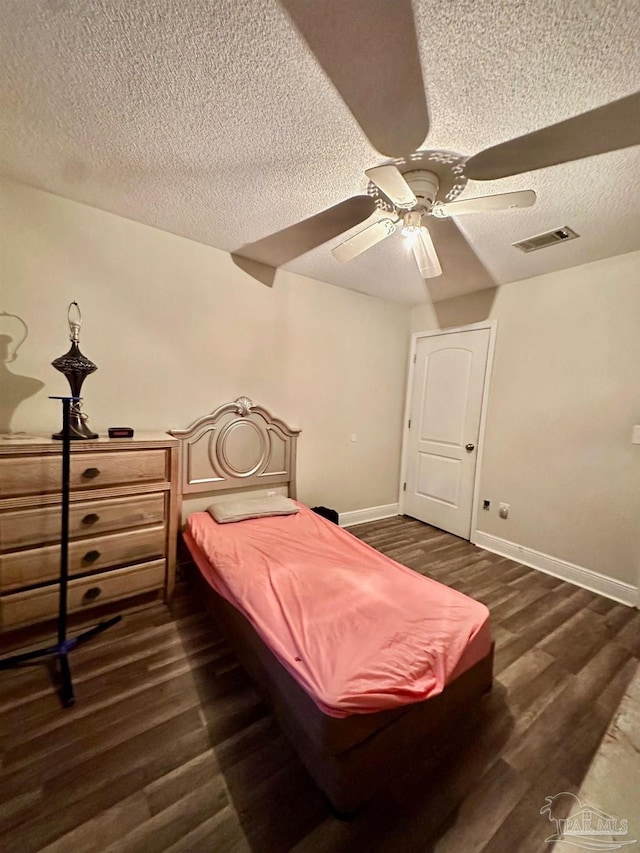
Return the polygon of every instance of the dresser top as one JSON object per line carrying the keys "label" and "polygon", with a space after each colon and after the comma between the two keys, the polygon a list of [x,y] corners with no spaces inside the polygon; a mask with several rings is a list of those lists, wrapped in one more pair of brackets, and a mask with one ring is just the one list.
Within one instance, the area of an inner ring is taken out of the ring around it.
{"label": "dresser top", "polygon": [[[177,446],[179,441],[166,433],[158,432],[136,432],[133,438],[110,438],[106,436],[90,440],[71,440],[71,452],[103,450],[135,449],[172,447]],[[5,434],[0,435],[0,455],[14,455],[21,452],[30,453],[60,453],[62,446],[62,441],[52,439],[50,435],[19,433],[9,435]]]}

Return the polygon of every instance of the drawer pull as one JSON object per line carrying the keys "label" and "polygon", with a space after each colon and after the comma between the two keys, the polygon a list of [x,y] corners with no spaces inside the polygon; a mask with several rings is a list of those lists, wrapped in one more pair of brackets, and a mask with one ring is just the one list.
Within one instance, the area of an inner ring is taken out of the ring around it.
{"label": "drawer pull", "polygon": [[100,469],[93,467],[89,467],[83,471],[82,476],[87,479],[93,479],[97,477],[101,473]]}
{"label": "drawer pull", "polygon": [[88,563],[92,563],[99,559],[101,555],[98,550],[91,550],[85,554],[83,558],[83,562]]}
{"label": "drawer pull", "polygon": [[92,601],[98,598],[101,594],[101,587],[90,587],[84,594],[83,598],[87,601]]}
{"label": "drawer pull", "polygon": [[95,513],[89,513],[82,518],[82,523],[86,525],[90,525],[94,524],[99,520],[100,516]]}

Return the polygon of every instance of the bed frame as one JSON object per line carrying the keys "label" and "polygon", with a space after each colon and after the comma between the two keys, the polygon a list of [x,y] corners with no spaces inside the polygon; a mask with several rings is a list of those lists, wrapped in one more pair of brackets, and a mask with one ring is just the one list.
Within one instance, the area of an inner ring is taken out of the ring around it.
{"label": "bed frame", "polygon": [[[453,731],[456,721],[492,687],[493,647],[488,655],[449,684],[441,694],[427,700],[380,713],[334,718],[323,713],[260,639],[246,618],[211,588],[201,576],[198,580],[206,605],[231,642],[241,662],[267,700],[306,767],[338,816],[349,816],[391,778],[417,762],[422,770],[434,764]],[[295,497],[295,468],[297,431],[243,396],[195,422],[189,429],[170,433],[181,440],[181,492],[187,495],[252,488],[286,486],[290,496]],[[187,540],[196,565],[206,558]]]}
{"label": "bed frame", "polygon": [[180,490],[182,497],[232,490],[286,487],[290,497],[296,498],[296,441],[300,430],[288,426],[261,406],[254,404],[248,397],[242,396],[231,402],[221,405],[210,414],[200,418],[185,430],[171,430],[169,434],[181,440],[180,467]]}

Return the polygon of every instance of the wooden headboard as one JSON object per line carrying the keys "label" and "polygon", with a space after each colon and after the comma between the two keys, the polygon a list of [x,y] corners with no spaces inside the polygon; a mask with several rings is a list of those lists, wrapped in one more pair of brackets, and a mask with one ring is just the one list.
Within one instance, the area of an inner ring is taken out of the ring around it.
{"label": "wooden headboard", "polygon": [[268,410],[253,403],[248,397],[240,397],[234,401],[223,404],[210,414],[200,418],[185,430],[171,430],[170,434],[180,440],[180,489],[183,496],[244,488],[257,488],[266,489],[279,486],[286,486],[291,497],[296,497],[296,441],[300,430],[288,426],[281,420],[272,416]]}

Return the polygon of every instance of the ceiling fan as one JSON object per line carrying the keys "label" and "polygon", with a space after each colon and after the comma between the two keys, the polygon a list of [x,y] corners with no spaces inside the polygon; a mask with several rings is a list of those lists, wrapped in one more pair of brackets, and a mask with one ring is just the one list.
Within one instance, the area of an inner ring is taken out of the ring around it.
{"label": "ceiling fan", "polygon": [[[469,246],[454,223],[457,215],[532,206],[537,198],[532,190],[457,200],[469,180],[494,180],[640,144],[640,91],[556,124],[489,148],[468,158],[458,154],[420,149],[429,133],[429,117],[411,0],[323,0],[322,4],[301,0],[278,0],[375,149],[394,162],[368,169],[369,194],[351,197],[317,214],[233,252],[237,264],[247,260],[274,269],[360,225],[366,226],[333,248],[332,255],[339,261],[349,261],[400,229],[412,240],[413,253],[423,278],[441,275],[442,269],[428,225],[429,217],[440,220],[448,219],[449,264],[457,253],[451,251],[452,242],[468,253]],[[384,46],[383,61],[373,46]],[[363,40],[363,24],[368,36]]]}
{"label": "ceiling fan", "polygon": [[391,210],[378,216],[373,223],[332,249],[333,256],[340,262],[349,261],[395,232],[400,225],[402,235],[410,240],[414,256],[423,278],[432,278],[442,274],[442,268],[426,221],[429,216],[444,218],[469,213],[533,206],[536,199],[535,191],[527,190],[474,198],[446,203],[436,200],[440,182],[437,174],[428,170],[410,170],[403,175],[395,165],[384,165],[366,170],[367,177],[389,200],[393,206]]}

